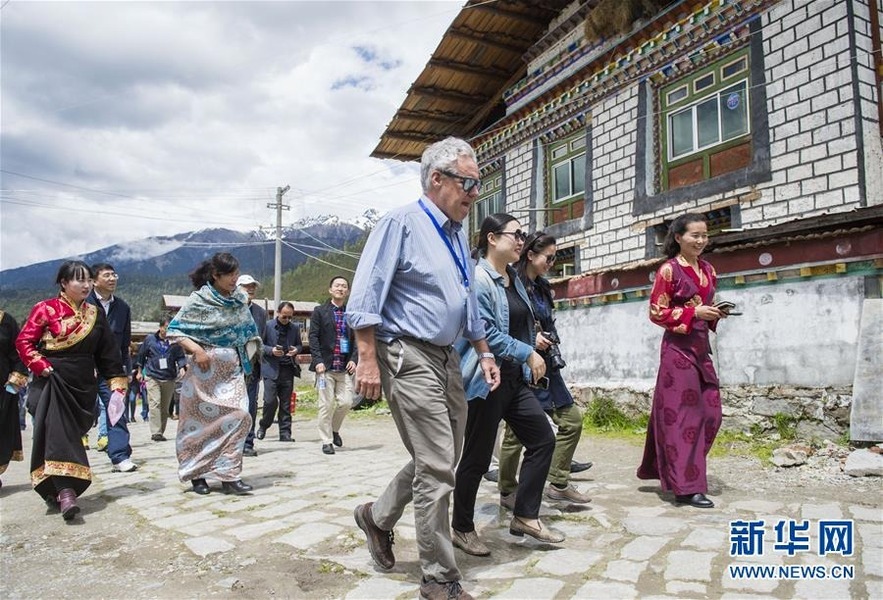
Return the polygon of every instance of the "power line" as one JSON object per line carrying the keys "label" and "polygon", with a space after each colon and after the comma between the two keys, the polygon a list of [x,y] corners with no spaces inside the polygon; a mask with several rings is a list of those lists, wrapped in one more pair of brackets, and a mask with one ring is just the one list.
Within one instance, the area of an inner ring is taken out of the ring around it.
{"label": "power line", "polygon": [[334,264],[311,255],[295,247],[291,244],[283,240],[282,243],[296,251],[310,258],[319,262],[351,273],[355,273],[355,271],[351,269]]}

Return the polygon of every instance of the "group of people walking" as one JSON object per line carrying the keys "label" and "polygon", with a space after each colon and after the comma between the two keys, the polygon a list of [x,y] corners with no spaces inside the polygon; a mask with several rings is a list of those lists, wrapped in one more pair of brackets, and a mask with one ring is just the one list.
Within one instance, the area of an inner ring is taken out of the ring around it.
{"label": "group of people walking", "polygon": [[[453,548],[482,557],[492,553],[475,529],[474,514],[477,489],[490,463],[500,419],[508,423],[499,465],[500,506],[512,511],[508,532],[551,544],[564,542],[566,536],[539,520],[541,500],[586,504],[591,499],[570,483],[570,466],[582,429],[582,416],[560,375],[564,363],[554,322],[551,288],[545,276],[556,259],[556,238],[541,231],[528,235],[513,214],[491,214],[482,221],[472,258],[463,224],[482,187],[474,150],[463,140],[449,138],[426,147],[421,160],[422,198],[387,214],[375,227],[364,249],[354,279],[348,317],[358,344],[357,390],[372,399],[384,393],[403,443],[411,457],[376,500],[355,507],[354,519],[365,534],[371,557],[382,570],[394,568],[393,530],[407,503],[413,502],[421,570],[420,597],[431,599],[467,599]],[[710,305],[715,291],[715,270],[699,257],[707,243],[707,227],[701,215],[686,215],[674,221],[666,239],[667,262],[659,269],[651,296],[651,320],[666,328],[644,459],[637,473],[640,478],[660,478],[664,490],[674,491],[677,502],[708,509],[705,459],[721,419],[720,399],[708,344],[708,333],[727,313]],[[454,504],[449,521],[449,498]]]}
{"label": "group of people walking", "polygon": [[[355,390],[373,400],[383,392],[404,445],[411,457],[375,501],[356,506],[353,518],[365,534],[371,556],[380,569],[394,568],[393,531],[407,504],[413,502],[422,579],[421,598],[472,598],[463,588],[453,548],[481,557],[492,553],[474,526],[477,489],[489,466],[500,421],[507,423],[499,463],[500,505],[512,512],[508,532],[551,544],[564,543],[565,536],[539,519],[542,500],[583,504],[591,499],[570,483],[570,468],[582,430],[582,415],[565,384],[548,274],[556,259],[556,238],[541,231],[528,235],[519,219],[504,213],[488,215],[481,224],[474,252],[462,226],[482,187],[474,150],[463,140],[450,138],[428,146],[421,159],[421,199],[384,215],[370,235],[357,269],[348,306],[349,280],[336,275],[329,283],[330,300],[314,310],[309,340],[320,403],[319,436],[325,455],[343,444],[339,431]],[[225,493],[248,493],[252,488],[240,479],[243,455],[255,455],[254,439],[263,439],[278,415],[280,441],[293,441],[288,401],[302,343],[291,303],[281,303],[272,322],[253,300],[258,281],[241,273],[235,256],[219,252],[190,274],[195,290],[163,332],[160,348],[167,377],[183,377],[176,445],[180,478],[200,494],[210,493],[207,476],[219,480]],[[87,303],[95,274],[82,262],[68,260],[58,272],[59,297],[37,303],[20,333],[5,315],[0,322],[1,375],[8,380],[7,395],[21,385],[25,367],[35,376],[27,401],[35,424],[31,471],[35,490],[68,519],[77,513],[76,500],[92,479],[80,437],[91,425],[96,393],[106,387],[109,424],[119,423],[117,399],[125,394],[127,372],[109,319],[99,304]],[[673,492],[677,503],[709,509],[705,460],[721,422],[720,396],[707,336],[728,313],[713,304],[717,274],[701,256],[709,238],[703,216],[689,213],[673,221],[664,245],[667,259],[657,271],[650,302],[650,319],[664,328],[660,365],[639,479],[660,479],[663,490]],[[264,417],[256,423],[256,377],[264,379]],[[22,454],[19,443],[1,447],[0,474],[10,456]],[[165,410],[150,423],[154,438],[163,434]],[[181,374],[173,347],[189,356],[190,368]],[[146,371],[161,389],[164,375]],[[8,350],[13,339],[18,353]]]}
{"label": "group of people walking", "polygon": [[[84,441],[100,407],[114,471],[135,471],[126,423],[129,410],[127,387],[145,385],[149,399],[151,440],[164,442],[171,399],[180,385],[179,418],[176,439],[179,478],[199,494],[211,493],[207,478],[218,480],[224,493],[248,494],[253,488],[241,480],[242,461],[255,425],[249,390],[263,369],[266,406],[256,435],[261,439],[279,414],[280,441],[292,441],[290,405],[294,377],[301,374],[296,359],[302,348],[299,328],[292,322],[294,307],[290,302],[282,302],[272,323],[255,316],[247,286],[257,282],[249,276],[240,277],[238,260],[228,253],[217,253],[189,274],[195,289],[173,319],[161,319],[157,332],[147,337],[130,365],[131,316],[125,301],[113,295],[118,277],[110,264],[91,266],[77,260],[63,262],[58,272],[59,296],[36,303],[21,330],[11,316],[0,311],[0,374],[4,383],[0,407],[3,430],[0,440],[0,475],[11,460],[23,460],[18,414],[18,391],[28,383],[28,371],[34,376],[28,388],[27,407],[34,425],[30,475],[35,489],[51,508],[57,508],[67,521],[81,512],[76,499],[89,487],[92,477]],[[322,375],[318,382],[320,403],[319,429],[324,454],[334,454],[333,447],[344,445],[339,430],[351,403],[356,356],[352,335],[343,320],[348,289],[347,278],[337,277],[331,280],[330,301],[315,308],[311,369]],[[108,294],[101,293],[101,282],[113,284]],[[14,412],[16,430],[10,429]]]}

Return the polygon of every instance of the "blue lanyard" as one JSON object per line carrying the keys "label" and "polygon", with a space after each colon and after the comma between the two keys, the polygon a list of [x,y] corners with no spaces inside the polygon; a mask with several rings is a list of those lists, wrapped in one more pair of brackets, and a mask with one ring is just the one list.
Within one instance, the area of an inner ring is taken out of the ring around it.
{"label": "blue lanyard", "polygon": [[461,257],[458,257],[449,238],[444,231],[436,219],[423,202],[421,197],[418,201],[420,206],[430,219],[438,233],[448,249],[463,278],[463,285],[469,291],[469,278],[466,269],[466,258],[462,246],[458,240],[458,245]]}

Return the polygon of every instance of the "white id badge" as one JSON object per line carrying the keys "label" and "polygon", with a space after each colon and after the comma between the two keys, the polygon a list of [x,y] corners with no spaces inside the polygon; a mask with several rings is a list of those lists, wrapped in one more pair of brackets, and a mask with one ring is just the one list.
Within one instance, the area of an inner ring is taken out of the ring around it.
{"label": "white id badge", "polygon": [[160,358],[159,361],[159,368],[162,369],[167,369],[168,367],[168,360],[165,358]]}
{"label": "white id badge", "polygon": [[340,350],[342,354],[346,354],[349,353],[349,339],[346,337],[342,337],[340,340]]}

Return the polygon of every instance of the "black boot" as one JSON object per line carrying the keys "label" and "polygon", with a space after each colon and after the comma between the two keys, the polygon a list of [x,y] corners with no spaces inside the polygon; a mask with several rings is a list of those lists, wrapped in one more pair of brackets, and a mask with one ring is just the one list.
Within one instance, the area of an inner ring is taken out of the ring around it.
{"label": "black boot", "polygon": [[252,491],[253,487],[239,480],[231,482],[222,482],[222,489],[223,493],[240,495],[247,494]]}
{"label": "black boot", "polygon": [[210,493],[210,489],[205,479],[193,479],[192,481],[193,491],[198,494],[202,495],[206,495]]}

